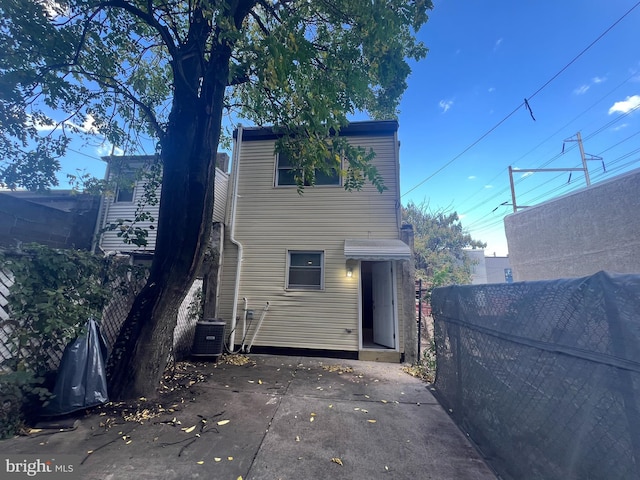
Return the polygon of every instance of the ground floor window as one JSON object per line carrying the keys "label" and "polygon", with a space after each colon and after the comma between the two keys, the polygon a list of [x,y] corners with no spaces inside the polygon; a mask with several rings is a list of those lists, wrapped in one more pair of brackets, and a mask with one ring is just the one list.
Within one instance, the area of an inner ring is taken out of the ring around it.
{"label": "ground floor window", "polygon": [[290,250],[288,256],[287,289],[321,290],[323,286],[324,253],[320,251],[298,251]]}

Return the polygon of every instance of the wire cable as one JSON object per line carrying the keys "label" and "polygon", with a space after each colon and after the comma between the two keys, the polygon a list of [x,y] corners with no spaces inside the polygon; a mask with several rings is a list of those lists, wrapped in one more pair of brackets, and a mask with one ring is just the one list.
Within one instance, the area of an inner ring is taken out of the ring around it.
{"label": "wire cable", "polygon": [[448,167],[492,133],[518,111],[523,106],[528,105],[528,101],[536,96],[557,78],[590,49],[616,26],[636,8],[640,6],[640,2],[637,2],[593,41],[563,67],[532,94],[524,99],[517,107],[501,120],[468,146],[461,152],[447,162],[433,173],[401,195],[401,198],[407,195],[418,188],[444,170]]}

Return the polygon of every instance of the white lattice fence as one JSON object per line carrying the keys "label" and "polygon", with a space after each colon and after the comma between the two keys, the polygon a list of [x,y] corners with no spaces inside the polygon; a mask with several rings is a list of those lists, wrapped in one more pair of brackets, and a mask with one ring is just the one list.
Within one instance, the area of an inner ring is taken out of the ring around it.
{"label": "white lattice fence", "polygon": [[8,306],[9,289],[13,282],[13,276],[8,272],[0,270],[0,364],[11,358],[11,354],[7,346],[7,342],[8,336],[15,325],[10,320]]}

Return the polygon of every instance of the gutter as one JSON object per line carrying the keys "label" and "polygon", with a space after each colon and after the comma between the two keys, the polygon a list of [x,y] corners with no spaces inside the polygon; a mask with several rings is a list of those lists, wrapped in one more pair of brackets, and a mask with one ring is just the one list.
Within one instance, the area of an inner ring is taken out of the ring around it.
{"label": "gutter", "polygon": [[235,332],[237,325],[237,316],[238,300],[243,257],[243,246],[235,237],[236,215],[238,192],[239,161],[242,142],[243,127],[240,124],[237,129],[236,142],[232,159],[232,175],[233,179],[231,199],[232,205],[231,204],[230,233],[230,241],[237,247],[238,251],[232,313],[231,324],[231,333],[229,339],[229,344],[228,348],[231,353],[235,345]]}
{"label": "gutter", "polygon": [[[98,248],[103,254],[105,253],[99,241],[101,236],[100,231],[105,227],[106,219],[106,204],[108,200],[105,196],[103,191],[100,197],[100,203],[97,216],[93,235],[91,248],[91,252],[95,254]],[[110,175],[110,163],[108,160],[107,162],[105,174],[105,180],[108,180]]]}

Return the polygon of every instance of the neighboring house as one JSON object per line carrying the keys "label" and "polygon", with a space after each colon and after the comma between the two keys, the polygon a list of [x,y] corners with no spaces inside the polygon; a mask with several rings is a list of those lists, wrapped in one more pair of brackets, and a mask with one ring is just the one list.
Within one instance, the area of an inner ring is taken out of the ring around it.
{"label": "neighboring house", "polygon": [[468,255],[472,262],[471,281],[472,284],[510,283],[513,281],[509,256],[504,257],[495,255],[491,256],[485,256],[484,250],[470,249],[465,249],[465,253]]}
{"label": "neighboring house", "polygon": [[399,146],[396,121],[353,122],[339,132],[352,144],[373,149],[376,154],[374,162],[387,188],[382,194],[370,184],[360,191],[346,192],[339,175],[316,176],[320,184],[305,188],[302,195],[298,194],[291,168],[285,158],[274,153],[276,135],[271,128],[239,128],[236,132],[220,282],[217,315],[226,322],[231,345],[245,345],[253,351],[279,349],[373,360],[399,361],[413,351],[415,321],[414,290],[411,247],[401,240],[401,217],[399,193]]}
{"label": "neighboring house", "polygon": [[[103,158],[107,163],[106,179],[120,178],[114,192],[103,197],[96,234],[97,242],[97,249],[104,253],[111,252],[128,253],[140,258],[152,255],[155,248],[156,235],[155,224],[157,220],[159,209],[159,203],[153,205],[145,204],[144,195],[145,178],[140,176],[139,172],[156,159],[152,156],[114,156]],[[216,162],[215,191],[213,222],[223,222],[225,217],[228,177],[227,173],[229,157],[224,153],[219,153]],[[117,235],[121,230],[117,227],[112,230],[108,229],[109,225],[118,225],[121,219],[130,220],[135,219],[136,211],[141,208],[155,220],[138,222],[135,226],[147,230],[147,245],[141,246],[124,242],[122,237]],[[160,187],[156,191],[159,202],[160,193]]]}
{"label": "neighboring house", "polygon": [[15,247],[22,243],[35,242],[55,248],[72,248],[90,250],[101,197],[75,193],[69,190],[53,190],[45,192],[11,191],[0,192],[0,247]]}

